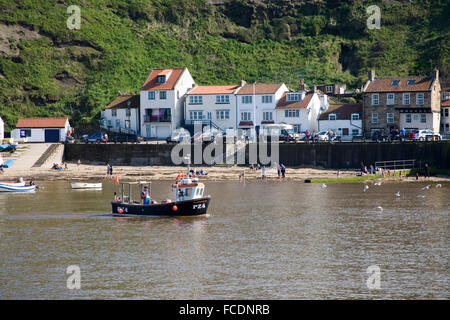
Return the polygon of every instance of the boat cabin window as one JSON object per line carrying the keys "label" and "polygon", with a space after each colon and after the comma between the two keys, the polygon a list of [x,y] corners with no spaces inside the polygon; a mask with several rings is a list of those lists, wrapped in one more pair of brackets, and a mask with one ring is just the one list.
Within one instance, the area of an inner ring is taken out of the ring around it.
{"label": "boat cabin window", "polygon": [[190,197],[192,194],[192,188],[186,188],[185,191],[184,195],[188,197]]}
{"label": "boat cabin window", "polygon": [[198,196],[202,196],[203,194],[203,188],[198,188],[196,194]]}

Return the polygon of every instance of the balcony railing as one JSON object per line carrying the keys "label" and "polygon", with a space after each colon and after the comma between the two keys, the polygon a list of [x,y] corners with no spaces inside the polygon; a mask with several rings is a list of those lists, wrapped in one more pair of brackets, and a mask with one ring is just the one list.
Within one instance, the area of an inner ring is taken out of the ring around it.
{"label": "balcony railing", "polygon": [[145,115],[144,118],[144,122],[171,122],[171,116],[161,116]]}

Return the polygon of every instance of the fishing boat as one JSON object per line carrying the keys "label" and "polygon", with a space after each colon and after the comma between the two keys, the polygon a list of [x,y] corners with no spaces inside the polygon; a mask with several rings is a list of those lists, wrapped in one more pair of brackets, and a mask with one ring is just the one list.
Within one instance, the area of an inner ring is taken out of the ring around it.
{"label": "fishing boat", "polygon": [[[151,183],[147,182],[141,182],[121,183],[121,193],[118,195],[114,194],[114,201],[111,202],[112,206],[112,212],[113,216],[124,216],[128,215],[137,216],[193,216],[206,214],[211,199],[210,196],[204,196],[205,185],[196,179],[181,179],[177,178],[176,182],[172,185],[172,189],[174,197],[173,200],[169,199],[165,199],[160,203],[151,200],[150,193],[151,188]],[[132,199],[132,187],[137,185],[142,190],[140,202]],[[128,188],[128,196],[123,192]]]}
{"label": "fishing boat", "polygon": [[31,192],[36,190],[36,185],[20,186],[14,186],[0,185],[0,192]]}
{"label": "fishing boat", "polygon": [[102,189],[102,183],[90,183],[76,182],[72,182],[71,184],[71,188],[74,189]]}
{"label": "fishing boat", "polygon": [[9,186],[16,187],[25,186],[25,181],[0,181],[0,186]]}

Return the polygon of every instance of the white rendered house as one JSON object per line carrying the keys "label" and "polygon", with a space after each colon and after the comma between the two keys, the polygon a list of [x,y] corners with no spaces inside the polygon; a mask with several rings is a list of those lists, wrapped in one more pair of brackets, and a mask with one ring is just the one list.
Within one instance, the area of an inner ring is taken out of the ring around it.
{"label": "white rendered house", "polygon": [[363,107],[361,103],[357,104],[335,104],[330,106],[327,111],[321,114],[318,121],[318,131],[324,131],[331,130],[335,132],[344,139],[362,135],[362,123]]}
{"label": "white rendered house", "polygon": [[185,123],[191,125],[197,123],[208,124],[213,126],[222,131],[226,131],[228,129],[236,129],[236,97],[235,93],[243,86],[243,82],[241,85],[215,85],[199,86],[195,87],[187,93],[185,103]]}
{"label": "white rendered house", "polygon": [[174,129],[179,128],[184,118],[184,105],[185,95],[188,90],[194,87],[195,83],[187,68],[175,68],[171,69],[153,69],[145,82],[141,88],[140,95],[140,132],[143,137],[163,139],[169,137]]}
{"label": "white rendered house", "polygon": [[257,133],[259,132],[259,128],[264,124],[270,124],[279,122],[276,116],[275,110],[279,101],[285,93],[289,91],[284,83],[272,84],[256,83],[258,84],[247,84],[238,90],[236,94],[237,113],[236,122],[236,128],[243,129],[250,129],[255,127]]}
{"label": "white rendered house", "polygon": [[294,125],[294,132],[303,132],[307,130],[313,132],[318,130],[318,117],[321,112],[321,105],[323,109],[324,103],[320,98],[317,92],[307,92],[303,90],[300,90],[296,92],[288,92],[283,95],[276,108],[276,113],[277,123],[284,123]]}
{"label": "white rendered house", "polygon": [[140,95],[121,94],[101,111],[100,127],[110,131],[126,133],[139,133],[140,129],[139,120],[139,115]]}

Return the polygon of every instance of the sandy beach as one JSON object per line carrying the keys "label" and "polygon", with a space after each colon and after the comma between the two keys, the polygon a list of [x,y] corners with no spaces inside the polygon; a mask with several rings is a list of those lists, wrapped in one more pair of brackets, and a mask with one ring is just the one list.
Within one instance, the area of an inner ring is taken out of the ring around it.
{"label": "sandy beach", "polygon": [[[26,170],[10,168],[6,169],[0,178],[3,181],[16,179],[22,176],[25,180],[46,181],[62,180],[73,181],[86,181],[110,179],[115,179],[117,174],[119,181],[133,181],[152,180],[171,181],[175,179],[179,172],[187,173],[187,166],[147,166],[143,167],[131,166],[113,166],[113,178],[106,176],[106,165],[95,165],[68,163],[68,169],[59,170],[43,167],[34,167]],[[200,180],[221,181],[239,180],[239,175],[245,173],[245,180],[254,180],[261,179],[261,170],[253,170],[248,167],[238,166],[217,166],[213,167],[192,167],[197,170],[205,169],[209,175],[200,176]],[[293,168],[287,167],[285,180],[302,181],[306,179],[310,179],[337,178],[337,170],[331,170],[320,168]],[[450,177],[444,176],[437,176],[426,179],[420,176],[419,181],[450,181]],[[340,170],[340,177],[356,177],[357,169]],[[278,180],[276,170],[266,170],[267,180]],[[391,178],[385,181],[416,181],[415,177]]]}

